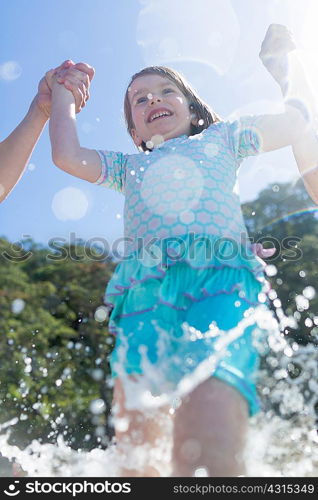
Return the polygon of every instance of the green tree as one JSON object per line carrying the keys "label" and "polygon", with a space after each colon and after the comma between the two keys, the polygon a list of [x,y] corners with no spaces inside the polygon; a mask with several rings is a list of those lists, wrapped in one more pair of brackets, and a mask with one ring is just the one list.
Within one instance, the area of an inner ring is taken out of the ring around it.
{"label": "green tree", "polygon": [[[107,359],[113,344],[113,339],[108,332],[108,320],[100,322],[95,319],[96,309],[102,305],[104,288],[114,269],[114,264],[108,260],[100,262],[98,251],[88,257],[83,246],[79,245],[62,258],[51,260],[48,250],[29,240],[23,242],[23,248],[14,247],[4,237],[0,242],[0,306],[1,310],[0,329],[2,334],[0,338],[2,358],[0,368],[0,398],[2,402],[1,423],[18,416],[19,422],[12,427],[10,442],[22,446],[29,444],[32,439],[41,439],[46,442],[54,442],[58,434],[62,434],[66,442],[75,447],[89,448],[106,445],[112,431],[108,421],[111,399],[111,388],[108,383],[109,367]],[[94,400],[105,401],[93,413],[89,411]],[[76,254],[78,259],[69,257]],[[25,258],[26,250],[30,255]]]}
{"label": "green tree", "polygon": [[[304,187],[301,179],[295,184],[272,184],[261,192],[256,200],[246,203],[242,207],[244,218],[252,241],[264,243],[264,247],[276,246],[276,252],[272,258],[265,259],[267,264],[274,265],[277,269],[277,274],[273,276],[268,276],[268,280],[280,299],[284,313],[295,318],[297,322],[297,328],[287,328],[285,333],[294,338],[297,342],[305,344],[309,342],[316,343],[318,330],[318,318],[315,312],[318,306],[318,294],[312,295],[313,290],[317,281],[318,243],[318,226],[316,216],[317,212],[313,208],[313,204]],[[306,305],[306,295],[312,297]]]}

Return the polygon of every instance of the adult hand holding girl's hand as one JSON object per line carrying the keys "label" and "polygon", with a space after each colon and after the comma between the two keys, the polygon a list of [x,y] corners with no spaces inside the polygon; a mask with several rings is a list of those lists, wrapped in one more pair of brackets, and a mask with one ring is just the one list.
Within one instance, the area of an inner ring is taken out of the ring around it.
{"label": "adult hand holding girl's hand", "polygon": [[268,29],[264,38],[259,55],[260,58],[265,67],[281,87],[285,87],[287,82],[289,65],[288,60],[289,53],[297,48],[291,32],[285,26],[278,24],[271,24]]}
{"label": "adult hand holding girl's hand", "polygon": [[80,63],[74,64],[72,61],[68,60],[56,68],[49,70],[41,80],[38,87],[38,93],[36,97],[36,102],[38,106],[48,118],[50,116],[51,108],[51,92],[53,83],[55,82],[65,86],[74,95],[76,113],[80,112],[89,98],[89,87],[95,73],[95,69],[85,63]]}

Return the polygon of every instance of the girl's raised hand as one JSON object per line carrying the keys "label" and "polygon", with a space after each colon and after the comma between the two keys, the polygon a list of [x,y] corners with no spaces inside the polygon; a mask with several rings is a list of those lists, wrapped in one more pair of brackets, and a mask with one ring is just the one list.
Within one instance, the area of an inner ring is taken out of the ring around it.
{"label": "girl's raised hand", "polygon": [[89,98],[89,88],[91,80],[94,76],[95,72],[94,68],[85,63],[80,63],[74,64],[68,67],[63,67],[57,71],[55,71],[54,78],[56,78],[57,83],[62,84],[69,90],[73,93],[75,100],[76,108],[76,112],[78,112],[85,106],[87,101]]}
{"label": "girl's raised hand", "polygon": [[[38,93],[36,97],[37,104],[47,117],[50,117],[51,105],[51,90],[53,82],[53,77],[58,80],[58,82],[65,85],[67,89],[74,93],[76,113],[80,112],[89,98],[89,88],[91,81],[95,73],[95,69],[85,63],[80,63],[74,64],[74,62],[67,60],[56,68],[49,70],[41,80],[38,87]],[[59,80],[58,79],[60,74],[62,78]]]}
{"label": "girl's raised hand", "polygon": [[285,85],[288,77],[288,56],[290,52],[296,49],[296,44],[290,31],[284,25],[276,24],[271,24],[267,31],[261,46],[261,50],[259,56],[265,67],[281,87]]}

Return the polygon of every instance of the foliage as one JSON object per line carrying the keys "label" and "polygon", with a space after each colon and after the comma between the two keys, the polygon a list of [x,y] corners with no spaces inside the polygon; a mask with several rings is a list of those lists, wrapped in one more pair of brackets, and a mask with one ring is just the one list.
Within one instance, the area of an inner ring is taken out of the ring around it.
{"label": "foliage", "polygon": [[[249,234],[253,242],[261,242],[266,247],[276,247],[276,252],[271,258],[265,259],[268,265],[274,265],[277,270],[276,274],[267,278],[281,302],[281,308],[287,316],[293,316],[297,323],[297,328],[286,327],[285,333],[301,344],[317,341],[318,323],[318,296],[317,292],[306,304],[306,295],[310,297],[317,282],[318,244],[318,236],[317,211],[313,210],[313,204],[304,187],[301,179],[295,184],[273,184],[262,191],[257,199],[243,205],[242,210]],[[274,312],[276,307],[273,305]]]}
{"label": "foliage", "polygon": [[[79,257],[74,260],[69,255],[63,259],[51,260],[47,250],[29,240],[22,242],[22,248],[16,247],[3,238],[0,242],[0,288],[0,329],[2,334],[0,338],[1,366],[0,386],[1,412],[0,418],[2,423],[18,416],[19,422],[14,426],[9,442],[23,447],[36,438],[47,442],[55,442],[57,434],[62,434],[66,442],[75,447],[88,448],[105,445],[112,431],[107,421],[111,400],[111,388],[107,380],[109,369],[107,358],[113,345],[113,338],[108,334],[107,321],[95,321],[95,310],[103,304],[103,292],[115,266],[110,261],[100,262],[96,253],[96,259],[86,257],[81,246],[74,250]],[[105,410],[92,413],[88,410],[92,402],[100,399],[106,402]],[[26,251],[30,254],[25,259]]]}

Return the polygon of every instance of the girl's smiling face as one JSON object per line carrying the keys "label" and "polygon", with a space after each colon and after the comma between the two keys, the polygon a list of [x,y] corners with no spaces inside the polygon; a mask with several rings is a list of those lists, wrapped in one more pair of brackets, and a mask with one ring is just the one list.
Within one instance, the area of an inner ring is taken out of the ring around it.
{"label": "girl's smiling face", "polygon": [[158,135],[162,136],[164,141],[185,134],[190,136],[191,123],[196,124],[196,120],[195,116],[191,114],[188,101],[179,88],[168,78],[155,74],[148,74],[136,78],[131,85],[129,89],[129,99],[134,127],[131,132],[134,143],[138,146],[151,140],[153,136]]}

